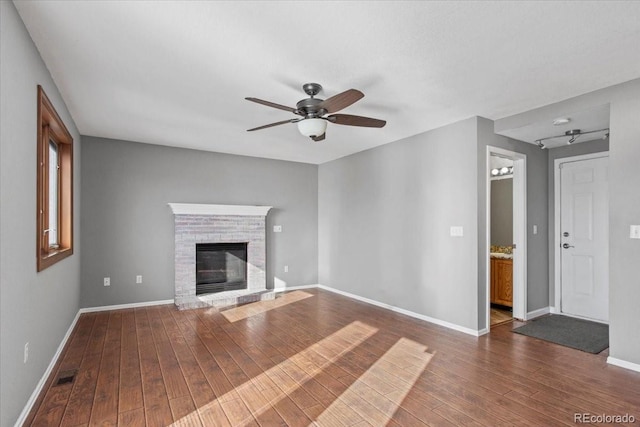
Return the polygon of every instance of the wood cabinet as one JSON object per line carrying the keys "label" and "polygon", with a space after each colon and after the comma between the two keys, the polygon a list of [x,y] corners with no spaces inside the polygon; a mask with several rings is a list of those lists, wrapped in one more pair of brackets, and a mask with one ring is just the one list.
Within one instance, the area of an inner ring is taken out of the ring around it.
{"label": "wood cabinet", "polygon": [[513,305],[513,260],[509,259],[491,258],[491,303],[512,307]]}

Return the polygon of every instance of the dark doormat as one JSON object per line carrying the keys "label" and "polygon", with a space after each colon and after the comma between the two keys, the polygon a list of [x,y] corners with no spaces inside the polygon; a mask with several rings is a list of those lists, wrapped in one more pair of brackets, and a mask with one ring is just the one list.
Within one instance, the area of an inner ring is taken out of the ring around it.
{"label": "dark doormat", "polygon": [[541,339],[572,348],[595,354],[599,353],[609,347],[609,329],[608,325],[590,321],[559,315],[550,315],[530,321],[526,325],[513,329],[512,332]]}

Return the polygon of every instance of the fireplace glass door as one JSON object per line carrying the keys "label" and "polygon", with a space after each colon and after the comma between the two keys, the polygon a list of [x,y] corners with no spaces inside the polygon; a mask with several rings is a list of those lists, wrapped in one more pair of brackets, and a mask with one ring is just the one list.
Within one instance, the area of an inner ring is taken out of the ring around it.
{"label": "fireplace glass door", "polygon": [[196,294],[214,293],[232,290],[247,289],[247,242],[242,243],[214,243],[196,244]]}

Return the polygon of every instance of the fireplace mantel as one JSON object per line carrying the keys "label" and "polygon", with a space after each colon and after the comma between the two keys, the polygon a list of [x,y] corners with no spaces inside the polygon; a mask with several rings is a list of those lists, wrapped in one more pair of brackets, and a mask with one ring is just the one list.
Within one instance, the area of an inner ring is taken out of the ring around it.
{"label": "fireplace mantel", "polygon": [[268,212],[272,207],[270,206],[233,205],[201,204],[181,203],[168,203],[175,215],[219,215],[242,216],[266,216]]}

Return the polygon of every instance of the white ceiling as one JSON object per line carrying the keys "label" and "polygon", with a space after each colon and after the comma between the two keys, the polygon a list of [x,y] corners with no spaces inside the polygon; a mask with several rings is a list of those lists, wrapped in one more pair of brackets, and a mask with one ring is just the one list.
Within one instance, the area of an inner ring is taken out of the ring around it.
{"label": "white ceiling", "polygon": [[[338,1],[334,2],[56,1],[18,1],[14,2],[51,73],[81,133],[87,135],[310,163],[321,163],[416,134],[476,115],[497,119],[639,77],[640,65],[637,54],[640,43],[640,2],[524,2],[384,2]],[[291,113],[248,102],[243,97],[252,96],[291,106],[305,96],[300,87],[306,81],[323,84],[325,98],[353,87],[365,92],[365,98],[341,112],[388,120],[384,129],[358,128],[329,124],[326,140],[317,144],[300,135],[293,123],[250,133],[246,129],[294,117]]]}

